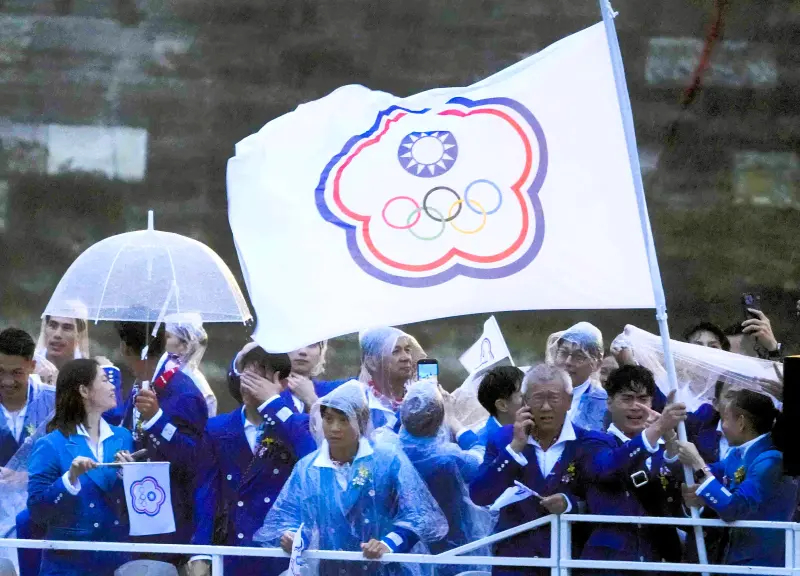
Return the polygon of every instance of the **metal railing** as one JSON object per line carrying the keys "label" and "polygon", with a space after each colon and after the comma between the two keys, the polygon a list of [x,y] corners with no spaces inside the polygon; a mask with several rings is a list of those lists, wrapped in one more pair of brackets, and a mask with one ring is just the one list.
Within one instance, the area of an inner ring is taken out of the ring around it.
{"label": "metal railing", "polygon": [[[666,517],[609,516],[574,514],[567,514],[562,516],[550,515],[489,536],[485,538],[436,555],[425,554],[387,553],[379,560],[366,560],[360,552],[317,550],[303,552],[303,558],[360,562],[397,562],[419,564],[428,564],[536,567],[550,568],[552,576],[570,576],[571,569],[592,570],[652,571],[684,573],[784,575],[800,575],[800,524],[784,522],[750,521],[727,523],[720,520]],[[690,528],[694,526],[753,529],[783,530],[785,534],[785,567],[736,566],[682,563],[583,560],[571,558],[571,542],[572,526],[577,523],[606,523],[648,525],[665,525]],[[289,557],[279,548],[271,548],[95,542],[0,539],[0,548],[30,548],[64,550],[85,550],[101,552],[127,552],[161,554],[204,555],[212,557],[212,576],[223,576],[223,557],[228,556],[267,557]],[[529,530],[542,529],[547,525],[550,529],[550,558],[483,556],[463,555]]]}

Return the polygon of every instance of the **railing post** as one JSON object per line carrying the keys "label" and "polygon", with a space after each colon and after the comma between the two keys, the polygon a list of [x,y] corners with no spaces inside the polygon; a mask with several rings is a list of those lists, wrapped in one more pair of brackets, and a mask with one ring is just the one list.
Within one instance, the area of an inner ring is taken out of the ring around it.
{"label": "railing post", "polygon": [[550,557],[556,563],[551,568],[551,576],[560,576],[560,546],[559,548],[561,524],[559,515],[552,515],[550,524],[551,536]]}
{"label": "railing post", "polygon": [[569,567],[562,567],[562,561],[571,559],[571,529],[572,523],[567,520],[560,519],[559,558],[559,562],[560,576],[570,576],[571,570]]}
{"label": "railing post", "polygon": [[793,528],[785,530],[785,567],[794,569],[794,556],[795,558],[794,549],[795,540],[794,535],[794,529]]}
{"label": "railing post", "polygon": [[793,559],[793,567],[796,574],[799,568],[800,570],[800,524],[795,523],[793,528],[794,532]]}
{"label": "railing post", "polygon": [[223,576],[224,572],[224,556],[222,555],[216,554],[212,556],[212,565],[211,576]]}

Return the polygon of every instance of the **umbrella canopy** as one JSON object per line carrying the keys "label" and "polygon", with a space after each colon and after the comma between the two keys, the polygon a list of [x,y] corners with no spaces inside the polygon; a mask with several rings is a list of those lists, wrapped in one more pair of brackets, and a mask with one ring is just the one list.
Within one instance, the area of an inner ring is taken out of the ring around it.
{"label": "umbrella canopy", "polygon": [[148,229],[114,236],[101,241],[84,251],[69,268],[58,284],[45,310],[43,315],[74,317],[76,302],[82,303],[88,320],[157,322],[170,313],[197,312],[204,322],[246,322],[252,318],[242,293],[229,268],[215,252],[202,243],[182,235],[153,230],[152,211],[149,216]]}

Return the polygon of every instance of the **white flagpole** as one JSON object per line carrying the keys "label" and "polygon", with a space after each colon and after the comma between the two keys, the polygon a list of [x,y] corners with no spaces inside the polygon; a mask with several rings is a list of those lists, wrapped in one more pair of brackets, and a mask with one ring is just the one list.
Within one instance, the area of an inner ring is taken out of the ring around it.
{"label": "white flagpole", "polygon": [[[656,308],[656,315],[663,347],[665,365],[671,388],[678,390],[677,376],[670,343],[665,294],[658,264],[645,197],[629,95],[626,83],[623,63],[614,21],[617,13],[613,11],[609,0],[598,0],[607,35],[611,60],[624,129],[641,224],[647,253]],[[708,564],[707,555],[702,528],[697,525],[694,529],[700,564]],[[687,484],[694,484],[693,474],[689,466],[684,466],[684,476]],[[677,429],[679,438],[682,442],[687,440],[685,425],[682,421]],[[692,518],[699,518],[699,511],[695,508],[691,508]]]}

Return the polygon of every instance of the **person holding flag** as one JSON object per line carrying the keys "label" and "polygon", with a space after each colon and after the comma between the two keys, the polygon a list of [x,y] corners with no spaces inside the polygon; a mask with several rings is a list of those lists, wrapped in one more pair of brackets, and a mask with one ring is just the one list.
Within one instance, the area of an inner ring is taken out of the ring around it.
{"label": "person holding flag", "polygon": [[[126,429],[110,425],[101,417],[104,412],[114,407],[117,401],[114,385],[109,382],[105,372],[94,359],[76,359],[63,366],[57,381],[55,414],[48,427],[49,433],[36,443],[30,462],[28,490],[28,506],[33,523],[46,527],[44,538],[48,540],[72,540],[121,542],[128,540],[127,519],[123,483],[115,468],[101,466],[108,463],[129,461],[133,443],[131,433]],[[83,576],[87,574],[112,576],[117,567],[127,560],[128,554],[113,552],[46,550],[42,554],[40,575]]]}
{"label": "person holding flag", "polygon": [[[352,381],[337,388],[313,406],[311,416],[311,429],[318,441],[319,448],[298,463],[254,539],[266,545],[280,544],[286,553],[291,553],[297,529],[302,525],[307,549],[362,551],[365,559],[377,559],[389,552],[423,552],[425,543],[441,539],[448,531],[447,521],[419,475],[402,451],[393,442],[374,442],[370,412],[361,382]],[[318,571],[319,576],[336,576],[357,571],[368,576],[421,575],[422,571],[418,565],[370,562],[357,566],[350,562],[324,560],[319,562]]]}
{"label": "person holding flag", "polygon": [[[308,428],[308,415],[293,411],[282,395],[292,365],[288,354],[271,354],[256,346],[242,358],[243,369],[237,398],[245,405],[231,412],[209,420],[204,435],[197,473],[198,481],[195,496],[195,529],[192,544],[204,545],[253,546],[253,534],[259,528],[298,460],[317,448]],[[233,576],[254,576],[258,574],[280,574],[289,564],[283,558],[257,558],[225,556],[224,573]],[[196,556],[191,559],[189,574],[197,576],[210,574],[210,558]]]}
{"label": "person holding flag", "polygon": [[362,364],[359,380],[365,384],[369,408],[373,425],[376,429],[385,426],[397,432],[401,426],[398,411],[410,382],[414,379],[416,365],[419,360],[425,358],[426,354],[415,338],[394,327],[380,327],[361,332],[359,339],[361,350]]}

